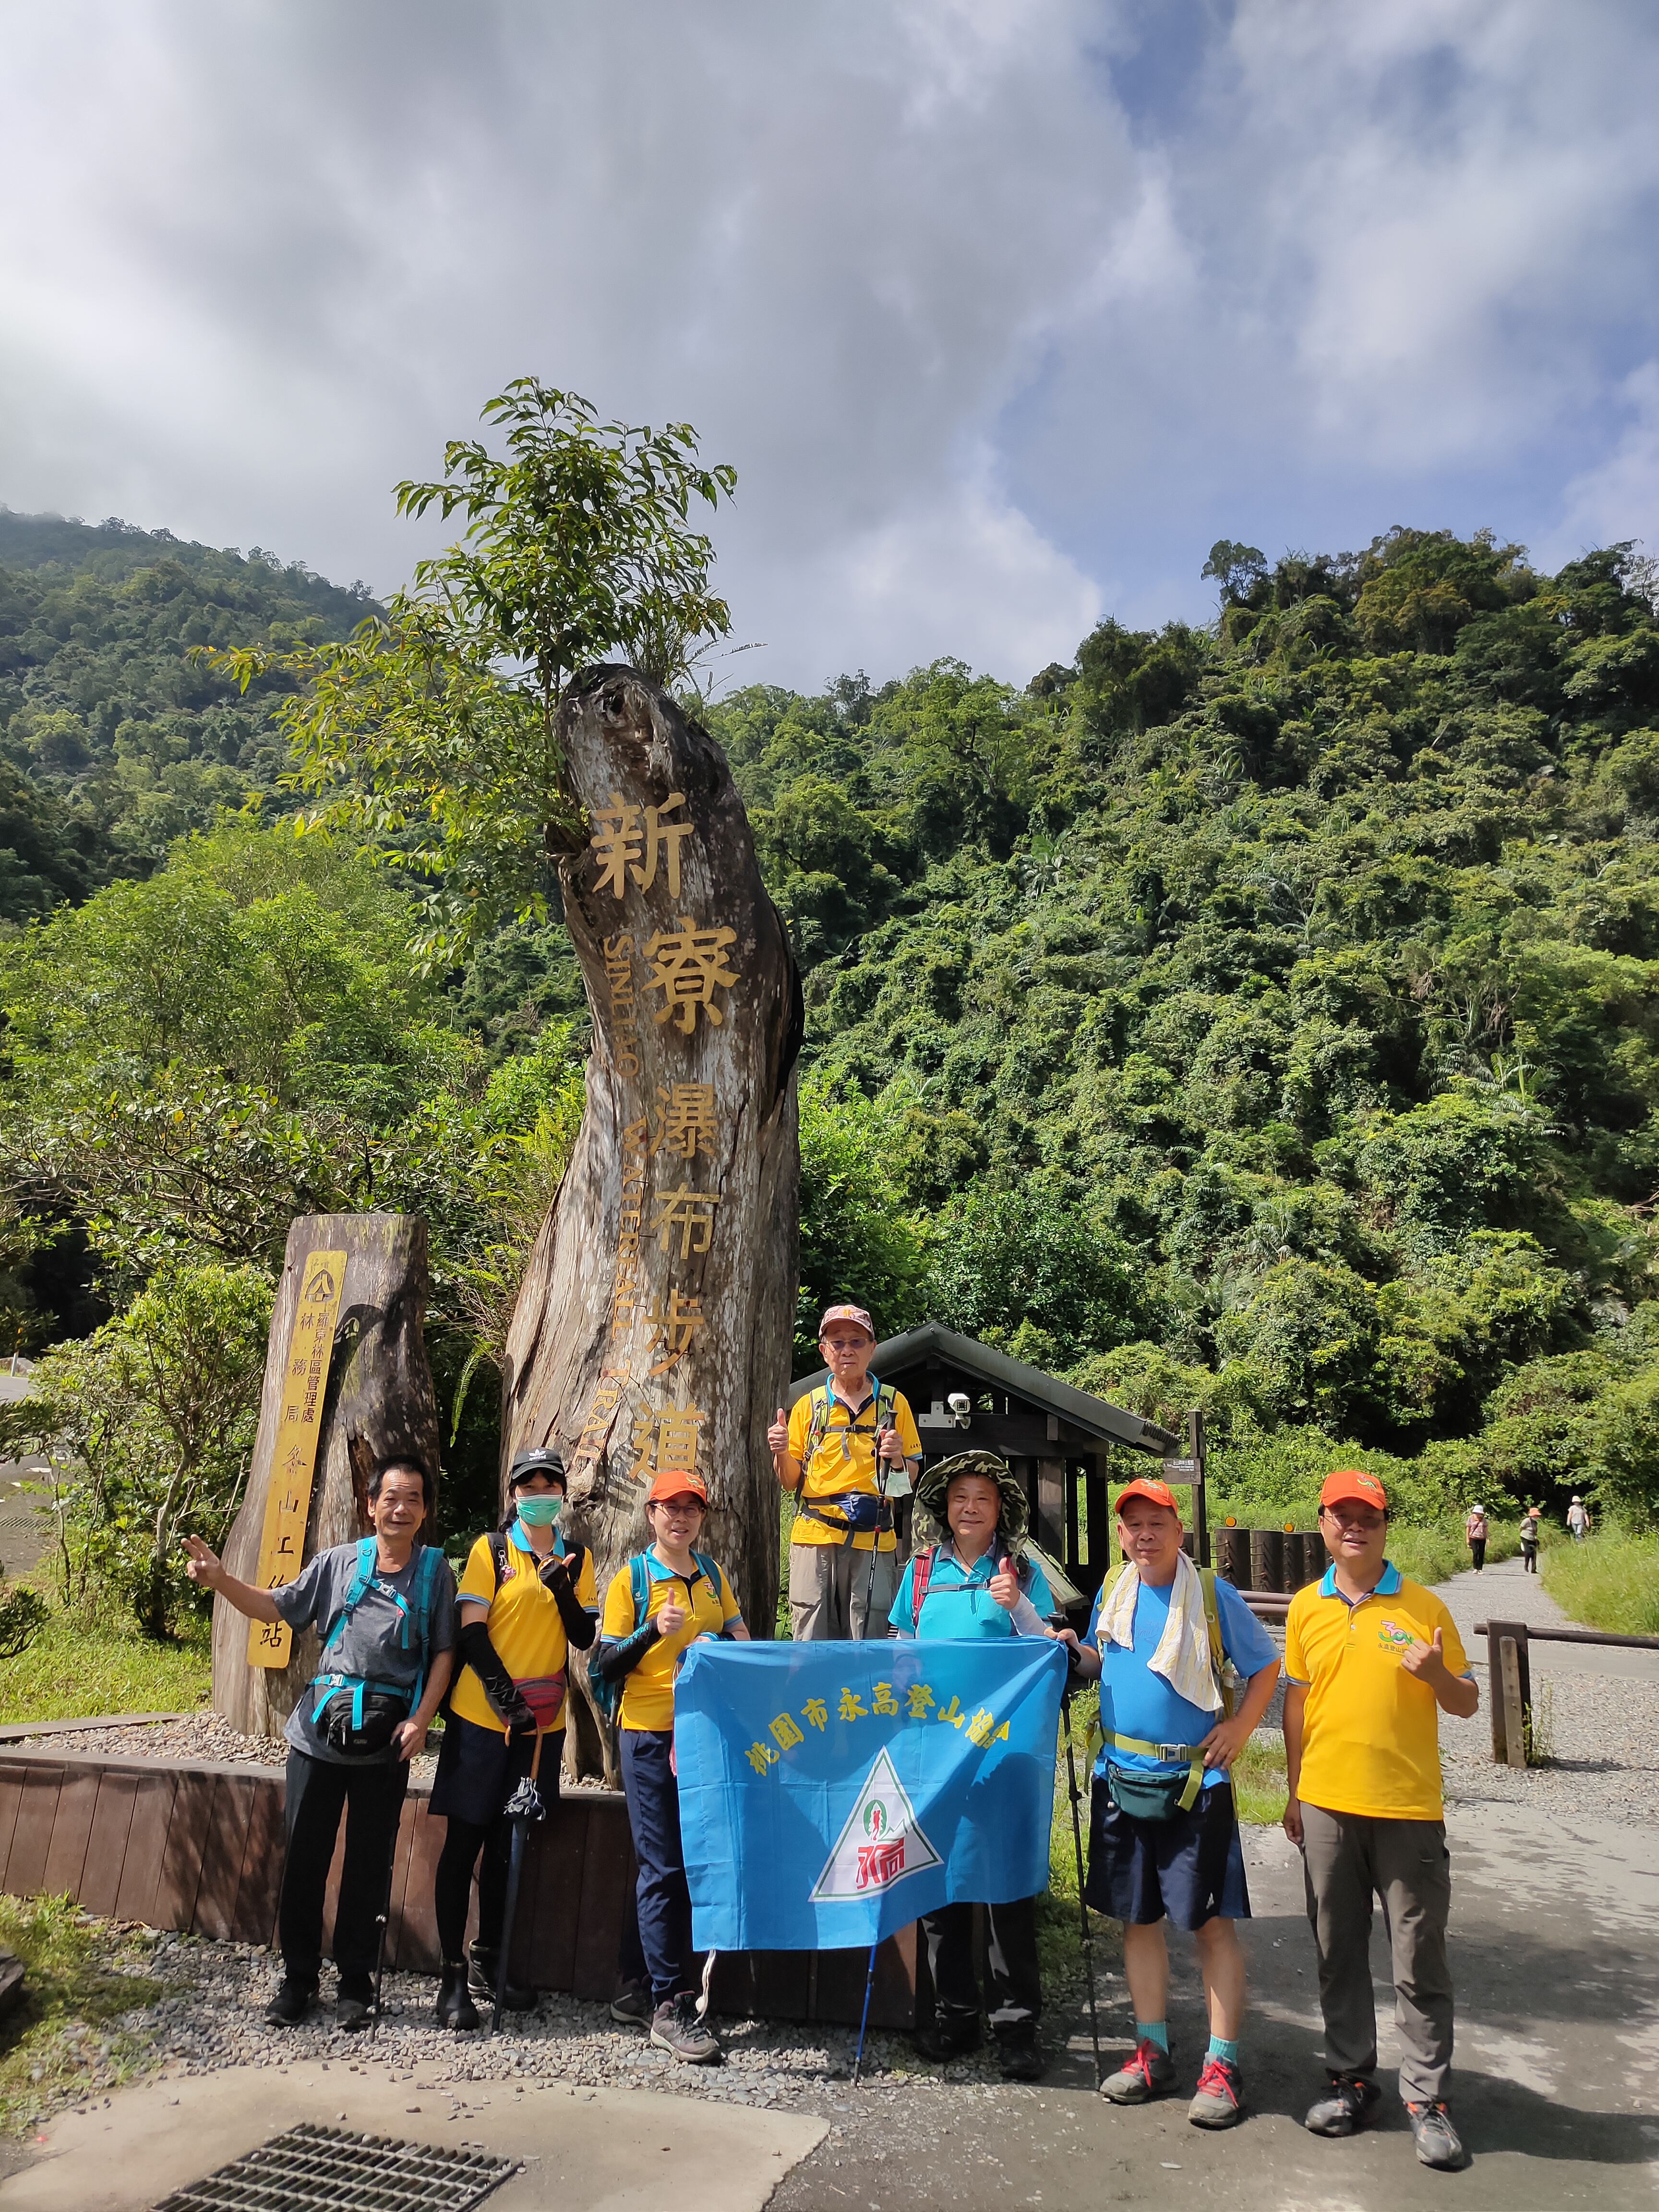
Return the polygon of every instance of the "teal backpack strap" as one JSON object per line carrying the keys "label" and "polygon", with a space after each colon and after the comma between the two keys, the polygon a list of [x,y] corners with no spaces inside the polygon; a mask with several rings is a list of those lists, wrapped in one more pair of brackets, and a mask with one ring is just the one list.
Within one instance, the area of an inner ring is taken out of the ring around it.
{"label": "teal backpack strap", "polygon": [[721,1599],[721,1579],[720,1568],[710,1556],[693,1551],[694,1561],[699,1571],[708,1582],[718,1605]]}
{"label": "teal backpack strap", "polygon": [[650,1579],[648,1566],[643,1553],[634,1554],[629,1562],[630,1583],[634,1614],[634,1627],[636,1631],[648,1616]]}

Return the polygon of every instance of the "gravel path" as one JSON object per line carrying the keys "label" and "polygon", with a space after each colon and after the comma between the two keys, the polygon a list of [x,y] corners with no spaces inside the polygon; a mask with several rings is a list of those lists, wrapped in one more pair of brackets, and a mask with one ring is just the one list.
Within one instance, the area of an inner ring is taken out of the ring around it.
{"label": "gravel path", "polygon": [[[198,1761],[251,1765],[279,1771],[286,1765],[288,1746],[283,1741],[243,1735],[217,1713],[210,1711],[158,1722],[66,1729],[11,1739],[9,1749],[29,1749],[47,1756],[61,1752],[92,1753],[112,1758]],[[428,1782],[435,1771],[436,1756],[428,1753],[411,1761],[411,1776]]]}

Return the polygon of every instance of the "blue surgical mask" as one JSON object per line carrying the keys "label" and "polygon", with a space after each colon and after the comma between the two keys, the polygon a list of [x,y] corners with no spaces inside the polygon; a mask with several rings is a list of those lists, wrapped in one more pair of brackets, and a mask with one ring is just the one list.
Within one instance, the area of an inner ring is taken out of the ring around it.
{"label": "blue surgical mask", "polygon": [[515,1498],[515,1510],[518,1519],[527,1527],[550,1527],[557,1521],[564,1502],[563,1495],[556,1490],[544,1492],[521,1493]]}

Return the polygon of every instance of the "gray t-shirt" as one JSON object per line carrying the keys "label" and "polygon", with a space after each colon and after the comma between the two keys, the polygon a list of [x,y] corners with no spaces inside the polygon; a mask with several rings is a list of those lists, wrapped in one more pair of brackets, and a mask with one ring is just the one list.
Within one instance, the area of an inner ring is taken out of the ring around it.
{"label": "gray t-shirt", "polygon": [[[422,1672],[416,1579],[423,1553],[418,1545],[405,1567],[395,1575],[374,1577],[325,1662],[327,1670],[412,1690]],[[293,1629],[315,1625],[320,1644],[325,1645],[356,1576],[358,1546],[351,1542],[316,1553],[292,1583],[270,1591],[282,1619]],[[397,1755],[392,1745],[380,1753],[354,1758],[334,1751],[312,1718],[321,1692],[307,1683],[287,1722],[284,1733],[290,1745],[321,1762],[354,1766],[392,1762]],[[455,1583],[447,1559],[439,1554],[432,1574],[428,1660],[454,1647],[456,1629]],[[398,1607],[391,1593],[403,1596],[407,1616]],[[405,1619],[408,1624],[408,1649],[403,1644]]]}

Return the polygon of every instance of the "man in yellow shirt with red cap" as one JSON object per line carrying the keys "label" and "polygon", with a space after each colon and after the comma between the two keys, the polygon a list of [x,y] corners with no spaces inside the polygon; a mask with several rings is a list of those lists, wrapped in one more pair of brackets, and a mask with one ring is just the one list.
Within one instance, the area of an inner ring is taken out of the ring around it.
{"label": "man in yellow shirt with red cap", "polygon": [[1286,1619],[1285,1727],[1289,1792],[1285,1832],[1303,1851],[1308,1912],[1316,1938],[1330,2090],[1305,2116],[1311,2132],[1349,2136],[1377,2117],[1376,2013],[1369,1955],[1373,1893],[1381,1897],[1392,1951],[1396,2024],[1405,2050],[1399,2078],[1419,2160],[1433,2167],[1458,2167],[1465,2155],[1443,2099],[1453,2044],[1453,1995],[1445,1945],[1450,1890],[1437,1735],[1438,1711],[1472,1717],[1480,1696],[1449,1611],[1431,1591],[1403,1577],[1385,1558],[1389,1503],[1382,1483],[1366,1471],[1334,1472],[1321,1487],[1319,1526],[1333,1563],[1322,1580],[1297,1592]]}

